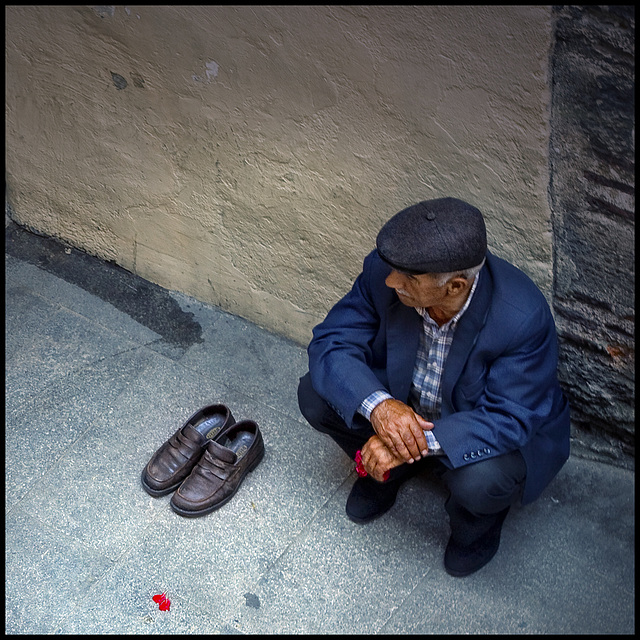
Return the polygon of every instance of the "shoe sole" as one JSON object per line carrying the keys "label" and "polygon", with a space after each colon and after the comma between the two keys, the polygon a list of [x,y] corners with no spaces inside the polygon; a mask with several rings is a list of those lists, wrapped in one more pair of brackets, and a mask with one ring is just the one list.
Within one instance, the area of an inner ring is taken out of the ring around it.
{"label": "shoe sole", "polygon": [[185,517],[198,517],[206,515],[214,511],[223,506],[231,500],[237,492],[242,484],[246,476],[255,469],[262,460],[265,453],[263,448],[255,460],[242,475],[236,487],[231,494],[221,501],[215,504],[200,510],[185,510],[176,506],[171,500],[170,505],[173,511],[179,515]]}
{"label": "shoe sole", "polygon": [[364,518],[360,518],[352,515],[347,511],[346,512],[347,517],[353,522],[359,524],[366,524],[382,516],[388,512],[393,506],[393,503],[390,507],[372,516]]}

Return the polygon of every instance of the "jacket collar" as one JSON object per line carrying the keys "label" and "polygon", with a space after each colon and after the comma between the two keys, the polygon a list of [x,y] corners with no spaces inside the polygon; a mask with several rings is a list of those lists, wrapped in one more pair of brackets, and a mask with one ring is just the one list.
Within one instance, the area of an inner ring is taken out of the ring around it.
{"label": "jacket collar", "polygon": [[[469,306],[458,323],[443,371],[442,384],[443,396],[446,392],[449,402],[452,389],[462,372],[470,353],[478,338],[480,332],[485,324],[490,308],[493,289],[493,281],[490,270],[486,263],[480,272],[477,287]],[[489,254],[486,262],[489,262]],[[446,398],[443,397],[443,405]]]}

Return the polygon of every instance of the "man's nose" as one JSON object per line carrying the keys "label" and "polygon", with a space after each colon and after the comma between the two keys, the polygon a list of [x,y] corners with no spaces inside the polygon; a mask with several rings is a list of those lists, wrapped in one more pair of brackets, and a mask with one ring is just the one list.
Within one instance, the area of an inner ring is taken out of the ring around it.
{"label": "man's nose", "polygon": [[385,284],[389,287],[394,289],[403,288],[404,282],[404,276],[396,270],[392,270],[385,280]]}

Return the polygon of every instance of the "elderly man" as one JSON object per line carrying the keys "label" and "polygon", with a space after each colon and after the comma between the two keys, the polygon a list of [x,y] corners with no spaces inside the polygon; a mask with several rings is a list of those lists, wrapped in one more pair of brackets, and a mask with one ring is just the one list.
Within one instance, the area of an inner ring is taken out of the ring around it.
{"label": "elderly man", "polygon": [[350,458],[357,460],[358,475],[345,506],[348,518],[364,524],[391,509],[401,484],[426,465],[443,481],[449,493],[445,506],[450,521],[451,535],[444,554],[445,571],[454,576],[468,576],[490,561],[498,549],[503,522],[513,503],[528,504],[537,498],[569,457],[569,408],[557,381],[557,340],[553,318],[544,296],[522,271],[488,252],[484,219],[478,209],[456,198],[441,198],[412,205],[392,217],[378,233],[377,248],[365,258],[363,269],[350,291],[315,329],[308,348],[309,372],[300,381],[298,396],[301,413],[314,428],[331,436]]}

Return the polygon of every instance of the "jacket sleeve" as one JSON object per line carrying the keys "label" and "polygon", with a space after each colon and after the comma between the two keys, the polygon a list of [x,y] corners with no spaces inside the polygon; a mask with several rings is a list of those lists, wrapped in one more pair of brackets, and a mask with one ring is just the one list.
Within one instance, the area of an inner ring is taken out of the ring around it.
{"label": "jacket sleeve", "polygon": [[314,328],[313,337],[308,347],[309,367],[313,387],[338,413],[349,427],[353,427],[353,419],[362,401],[375,391],[385,390],[385,385],[374,371],[383,369],[377,365],[373,345],[381,326],[381,319],[375,304],[371,284],[373,267],[371,254],[365,259],[362,273],[357,278],[352,288],[329,312],[325,320]]}
{"label": "jacket sleeve", "polygon": [[[489,362],[484,376],[475,384],[460,391],[469,398],[463,407],[435,422],[434,433],[453,466],[457,467],[474,462],[479,458],[495,456],[525,447],[540,428],[552,418],[556,409],[556,393],[557,343],[553,320],[549,311],[540,305],[532,314],[521,319],[520,325],[511,333],[511,338],[500,353]],[[500,326],[493,329],[500,332]]]}

